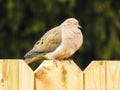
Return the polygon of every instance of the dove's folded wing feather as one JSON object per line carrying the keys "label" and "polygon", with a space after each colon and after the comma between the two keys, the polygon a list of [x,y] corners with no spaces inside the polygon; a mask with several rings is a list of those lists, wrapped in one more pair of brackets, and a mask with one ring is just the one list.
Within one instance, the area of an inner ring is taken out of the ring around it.
{"label": "dove's folded wing feather", "polygon": [[41,37],[41,39],[35,43],[35,44],[32,50],[28,52],[25,56],[27,58],[31,57],[29,58],[31,58],[40,54],[51,52],[55,50],[61,43],[61,36],[62,32],[61,34],[61,28],[60,27],[56,27],[50,30],[46,33],[42,36],[44,37]]}

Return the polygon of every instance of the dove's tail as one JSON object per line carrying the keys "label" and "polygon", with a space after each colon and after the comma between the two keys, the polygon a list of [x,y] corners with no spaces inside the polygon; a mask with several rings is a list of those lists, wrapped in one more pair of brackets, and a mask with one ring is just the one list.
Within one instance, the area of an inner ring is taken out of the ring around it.
{"label": "dove's tail", "polygon": [[34,57],[30,58],[26,58],[25,61],[28,65],[29,64],[38,60],[39,60],[44,57],[45,53],[41,53],[43,54],[40,54]]}
{"label": "dove's tail", "polygon": [[29,64],[33,62],[34,62],[34,60],[30,58],[26,59],[25,58],[25,62],[28,64]]}

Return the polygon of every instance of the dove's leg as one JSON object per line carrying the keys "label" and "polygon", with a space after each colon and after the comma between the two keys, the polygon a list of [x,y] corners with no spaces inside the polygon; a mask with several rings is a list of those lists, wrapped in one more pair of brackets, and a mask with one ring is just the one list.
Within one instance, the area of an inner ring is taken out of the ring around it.
{"label": "dove's leg", "polygon": [[57,60],[55,59],[54,58],[53,62],[56,66],[57,68]]}

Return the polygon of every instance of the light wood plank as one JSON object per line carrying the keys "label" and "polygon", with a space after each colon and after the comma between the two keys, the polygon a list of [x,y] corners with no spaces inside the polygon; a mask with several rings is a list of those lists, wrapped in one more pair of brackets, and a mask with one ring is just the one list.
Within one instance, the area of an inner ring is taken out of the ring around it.
{"label": "light wood plank", "polygon": [[54,62],[53,60],[48,60],[44,61],[36,70],[35,73],[35,84],[36,84],[35,86],[36,90],[83,90],[83,74],[79,67],[71,60],[63,61],[58,61]]}
{"label": "light wood plank", "polygon": [[105,62],[103,61],[92,61],[89,65],[84,71],[83,76],[84,74],[83,79],[84,85],[83,83],[84,87],[84,90],[105,90]]}
{"label": "light wood plank", "polygon": [[[32,70],[30,70],[30,69],[22,60],[16,59],[12,60],[14,59],[1,59],[0,62],[0,90],[34,90],[34,75]],[[28,79],[29,77],[29,81]]]}
{"label": "light wood plank", "polygon": [[10,63],[9,60],[0,60],[0,90],[17,90],[19,88],[18,81],[18,71],[19,65],[17,60],[16,62],[12,60],[11,61]]}
{"label": "light wood plank", "polygon": [[25,63],[23,60],[21,62],[20,60],[19,67],[19,90],[34,90],[34,73],[31,68],[28,68],[30,67],[26,64]]}
{"label": "light wood plank", "polygon": [[106,90],[120,90],[120,61],[106,61]]}

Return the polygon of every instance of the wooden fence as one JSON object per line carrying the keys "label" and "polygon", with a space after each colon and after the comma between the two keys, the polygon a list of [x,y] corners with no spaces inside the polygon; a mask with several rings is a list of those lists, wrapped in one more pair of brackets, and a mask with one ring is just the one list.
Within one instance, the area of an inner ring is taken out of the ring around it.
{"label": "wooden fence", "polygon": [[54,62],[51,60],[44,61],[35,71],[32,71],[28,65],[22,60],[14,59],[9,60],[11,59],[5,60],[7,59],[1,59],[0,62],[0,90],[120,90],[120,61],[92,61],[84,71],[81,70],[72,60],[68,61],[60,61]]}

